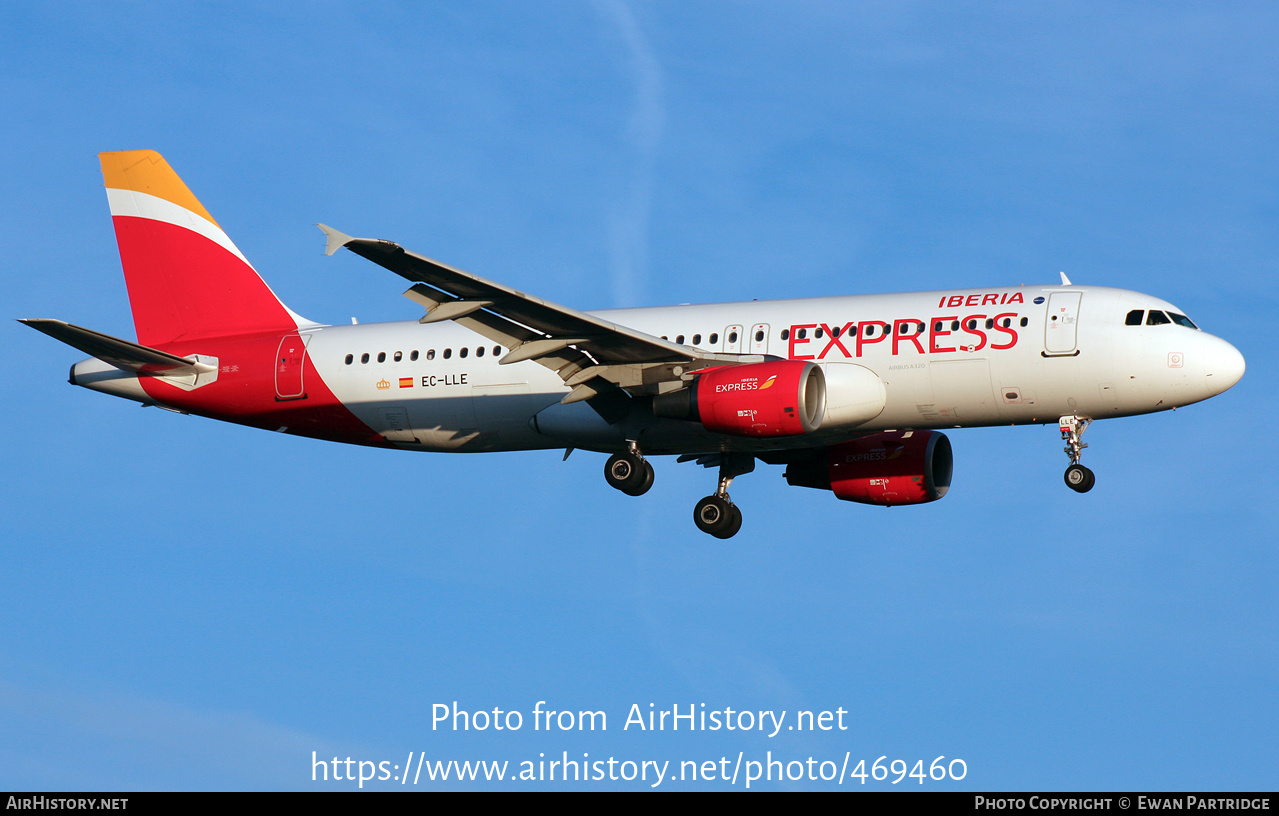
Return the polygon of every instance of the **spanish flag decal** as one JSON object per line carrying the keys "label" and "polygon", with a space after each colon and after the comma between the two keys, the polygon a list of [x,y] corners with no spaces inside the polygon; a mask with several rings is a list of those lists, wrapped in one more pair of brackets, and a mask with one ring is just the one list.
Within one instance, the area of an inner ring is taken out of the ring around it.
{"label": "spanish flag decal", "polygon": [[409,388],[413,387],[413,377],[400,377],[399,380],[399,388]]}

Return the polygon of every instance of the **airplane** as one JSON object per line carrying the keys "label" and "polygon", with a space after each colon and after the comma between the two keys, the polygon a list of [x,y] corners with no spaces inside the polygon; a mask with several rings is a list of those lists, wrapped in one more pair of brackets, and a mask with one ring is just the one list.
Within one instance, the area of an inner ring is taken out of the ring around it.
{"label": "airplane", "polygon": [[1172,410],[1220,394],[1241,380],[1246,361],[1229,342],[1202,331],[1176,305],[1135,291],[1071,284],[1006,287],[590,311],[570,309],[411,252],[390,241],[355,238],[322,224],[328,256],[344,248],[411,281],[404,295],[425,310],[418,321],[325,326],[287,308],[158,152],[102,152],[100,159],[137,335],[136,343],[53,319],[20,321],[92,356],[71,366],[69,383],[160,408],[316,439],[401,450],[452,452],[581,449],[607,454],[605,481],[624,494],[642,496],[655,482],[650,456],[672,455],[718,469],[718,488],[695,505],[694,522],[701,531],[725,540],[741,529],[742,513],[729,496],[730,483],[762,463],[784,466],[788,484],[831,491],[840,500],[883,506],[922,504],[944,497],[952,482],[953,454],[943,429],[1056,422],[1070,462],[1063,480],[1080,494],[1094,487],[1094,472],[1081,464],[1082,436],[1092,420]]}

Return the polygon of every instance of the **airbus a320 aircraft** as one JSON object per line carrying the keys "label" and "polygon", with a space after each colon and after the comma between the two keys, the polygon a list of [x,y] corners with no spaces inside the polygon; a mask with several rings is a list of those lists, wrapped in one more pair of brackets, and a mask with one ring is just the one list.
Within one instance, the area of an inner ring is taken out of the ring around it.
{"label": "airbus a320 aircraft", "polygon": [[694,522],[706,534],[728,539],[740,529],[743,515],[729,497],[729,484],[761,462],[784,466],[788,484],[832,491],[841,500],[886,506],[925,503],[944,497],[952,480],[952,452],[942,428],[1057,422],[1070,462],[1064,481],[1079,493],[1093,488],[1094,474],[1080,463],[1083,433],[1092,420],[1170,410],[1222,393],[1242,377],[1246,362],[1231,344],[1198,329],[1179,307],[1134,291],[1062,284],[584,312],[560,306],[405,250],[392,242],[351,237],[324,225],[329,256],[343,247],[412,281],[405,295],[426,310],[417,322],[329,326],[303,319],[283,304],[160,155],[150,150],[100,154],[137,335],[135,343],[55,320],[24,320],[27,324],[93,356],[72,366],[70,383],[147,404],[284,433],[370,446],[440,452],[582,449],[611,454],[604,469],[610,486],[637,497],[653,485],[652,454],[718,467],[718,489],[695,505]]}

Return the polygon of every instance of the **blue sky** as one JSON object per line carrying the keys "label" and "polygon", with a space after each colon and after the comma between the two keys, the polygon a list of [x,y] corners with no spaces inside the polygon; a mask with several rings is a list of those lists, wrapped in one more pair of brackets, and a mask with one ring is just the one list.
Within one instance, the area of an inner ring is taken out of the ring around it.
{"label": "blue sky", "polygon": [[[665,760],[823,760],[963,758],[968,778],[925,789],[1274,789],[1279,678],[1274,425],[1279,199],[1279,12],[1270,4],[615,3],[9,4],[0,9],[0,96],[6,120],[3,302],[9,317],[55,317],[125,337],[133,330],[95,154],[142,147],[160,150],[286,302],[308,318],[335,323],[415,318],[398,278],[347,253],[326,259],[315,222],[383,238],[576,308],[1046,283],[1064,269],[1075,282],[1135,289],[1169,300],[1245,353],[1249,373],[1227,394],[1177,412],[1094,424],[1085,439],[1098,487],[1081,497],[1061,484],[1065,458],[1054,426],[954,431],[955,484],[944,502],[884,511],[785,486],[779,468],[763,467],[732,486],[747,523],[728,543],[698,534],[688,517],[715,474],[660,458],[654,490],[637,501],[607,488],[595,454],[423,455],[342,447],[175,415],[67,386],[66,370],[80,355],[12,321],[0,331],[10,364],[3,387],[5,489],[0,494],[0,789],[347,789],[353,782],[312,783],[311,755],[401,763],[411,750],[439,760]],[[632,704],[665,708],[846,711],[847,730],[823,733],[623,731]],[[519,732],[432,730],[432,705],[456,701],[465,710],[521,710]],[[530,711],[542,699],[550,709],[605,711],[607,732],[534,732]],[[725,787],[726,783],[665,781],[674,790]],[[805,779],[760,787],[827,788]],[[641,781],[579,784],[642,789]]]}

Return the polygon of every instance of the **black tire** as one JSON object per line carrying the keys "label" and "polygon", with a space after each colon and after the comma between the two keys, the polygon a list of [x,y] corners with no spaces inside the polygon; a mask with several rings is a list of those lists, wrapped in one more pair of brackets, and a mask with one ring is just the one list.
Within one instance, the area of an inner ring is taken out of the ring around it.
{"label": "black tire", "polygon": [[722,539],[727,539],[733,537],[740,531],[743,521],[743,517],[740,509],[734,504],[730,504],[732,518],[728,528],[722,532],[715,535]]}
{"label": "black tire", "polygon": [[741,513],[732,503],[721,497],[713,495],[704,498],[697,503],[694,510],[694,521],[699,530],[718,538],[728,538],[735,534],[741,526]]}
{"label": "black tire", "polygon": [[644,460],[628,452],[613,455],[608,460],[605,467],[605,477],[608,484],[616,489],[629,495],[640,495],[651,487],[653,479],[652,467]]}
{"label": "black tire", "polygon": [[1079,493],[1085,493],[1092,489],[1095,483],[1095,476],[1091,470],[1079,464],[1073,464],[1065,470],[1064,480],[1068,487]]}
{"label": "black tire", "polygon": [[655,473],[651,464],[645,460],[641,460],[643,479],[637,484],[631,487],[621,489],[628,495],[635,496],[640,496],[647,492],[653,486],[655,479]]}

